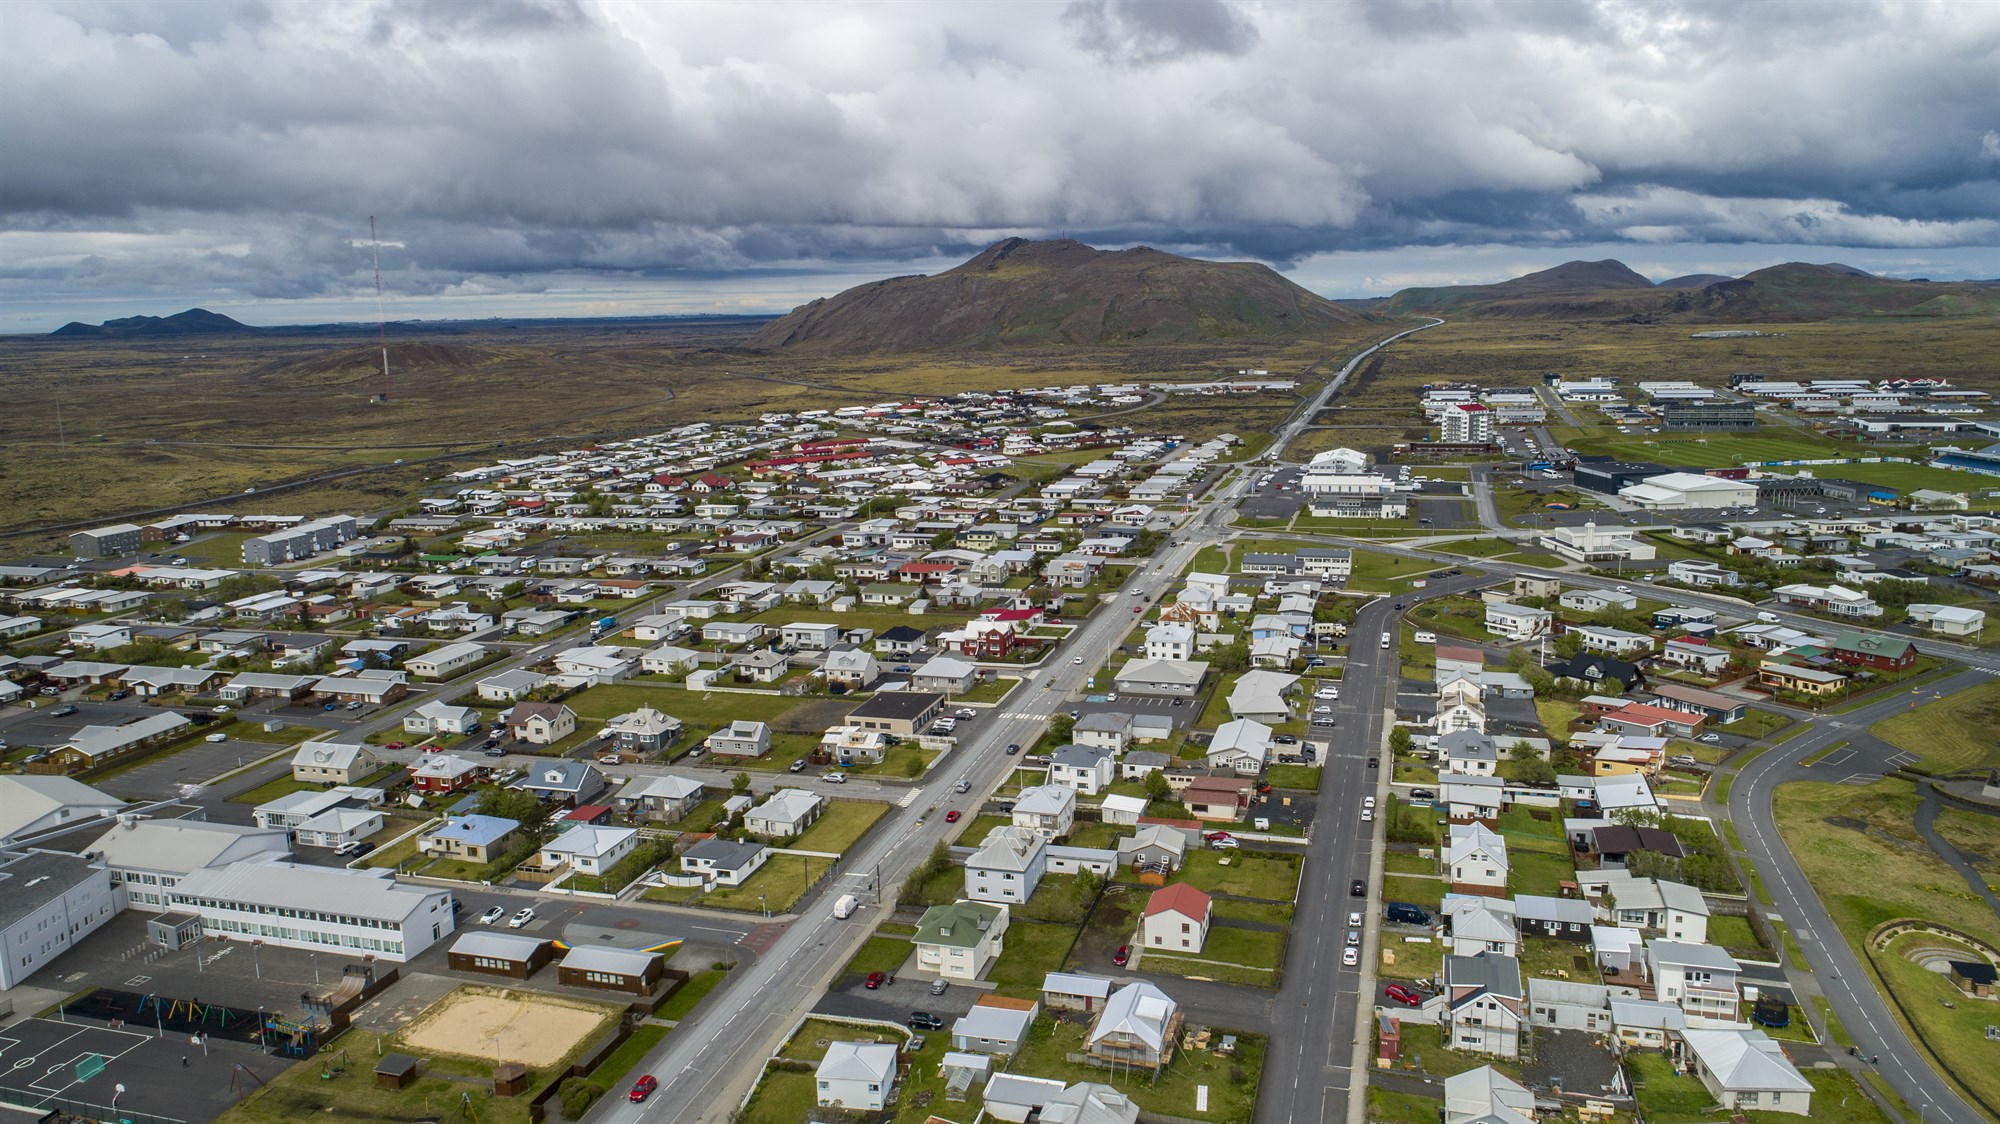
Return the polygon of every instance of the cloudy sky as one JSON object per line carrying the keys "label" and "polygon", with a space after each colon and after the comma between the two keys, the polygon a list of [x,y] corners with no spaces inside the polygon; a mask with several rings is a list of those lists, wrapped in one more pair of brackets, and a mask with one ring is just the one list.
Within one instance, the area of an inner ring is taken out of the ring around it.
{"label": "cloudy sky", "polygon": [[1985,2],[1536,3],[1429,0],[1296,4],[1222,0],[897,3],[619,3],[612,0],[10,3],[0,6],[0,332],[203,305],[258,324],[374,318],[367,219],[378,216],[390,316],[418,318],[778,310],[873,276],[941,269],[999,237],[1057,235],[1269,262],[1326,295],[1371,295],[1413,285],[1493,280],[1574,258],[1618,257],[1656,278],[1806,259],[1934,278],[2000,276],[2000,4]]}

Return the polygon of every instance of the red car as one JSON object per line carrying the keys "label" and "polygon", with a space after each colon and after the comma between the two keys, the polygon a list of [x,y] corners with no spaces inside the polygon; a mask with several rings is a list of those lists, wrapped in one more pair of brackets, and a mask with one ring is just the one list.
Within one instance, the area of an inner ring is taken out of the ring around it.
{"label": "red car", "polygon": [[1422,1005],[1420,997],[1410,989],[1400,984],[1393,983],[1386,986],[1384,990],[1386,997],[1408,1006],[1414,1007]]}
{"label": "red car", "polygon": [[874,971],[867,976],[864,985],[867,989],[878,989],[894,982],[894,977],[892,973],[880,971]]}
{"label": "red car", "polygon": [[1218,831],[1216,832],[1207,833],[1204,837],[1207,842],[1214,843],[1232,838],[1228,832]]}
{"label": "red car", "polygon": [[1116,966],[1123,967],[1129,962],[1130,956],[1130,946],[1122,945],[1114,952],[1112,959]]}
{"label": "red car", "polygon": [[960,818],[961,814],[959,810],[951,810],[946,813],[945,820],[948,823],[956,823]]}
{"label": "red car", "polygon": [[384,748],[390,750],[399,750],[405,747],[405,743],[398,741],[384,743]]}
{"label": "red car", "polygon": [[658,1083],[653,1075],[648,1074],[641,1077],[635,1084],[628,1094],[628,1100],[633,1103],[639,1103],[644,1101],[656,1090]]}

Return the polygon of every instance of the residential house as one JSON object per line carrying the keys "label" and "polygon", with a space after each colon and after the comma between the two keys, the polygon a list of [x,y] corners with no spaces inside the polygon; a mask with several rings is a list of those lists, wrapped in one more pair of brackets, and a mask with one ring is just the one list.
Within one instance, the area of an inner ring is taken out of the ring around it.
{"label": "residential house", "polygon": [[1595,625],[1578,625],[1570,628],[1569,633],[1578,637],[1584,651],[1601,653],[1623,658],[1650,652],[1653,646],[1653,639],[1650,635]]}
{"label": "residential house", "polygon": [[1287,696],[1299,680],[1298,675],[1264,670],[1254,670],[1243,673],[1232,688],[1228,701],[1231,717],[1238,719],[1248,718],[1264,722],[1282,723],[1295,717]]}
{"label": "residential house", "polygon": [[1206,776],[1197,778],[1182,788],[1179,796],[1193,818],[1207,822],[1234,822],[1240,820],[1249,807],[1254,788],[1254,782],[1246,779]]}
{"label": "residential house", "polygon": [[1726,670],[1732,657],[1730,650],[1697,639],[1683,637],[1670,640],[1665,644],[1658,658],[1658,664],[1695,673],[1713,679]]}
{"label": "residential house", "polygon": [[1469,956],[1487,952],[1510,956],[1518,956],[1520,941],[1513,902],[1503,898],[1447,893],[1439,910],[1448,929],[1450,943],[1447,947],[1448,954]]}
{"label": "residential house", "polygon": [[679,719],[646,705],[638,710],[614,717],[607,722],[603,732],[610,735],[611,746],[622,754],[643,754],[655,752],[670,747],[678,738],[683,725]]}
{"label": "residential house", "polygon": [[1439,689],[1437,711],[1433,718],[1433,729],[1441,735],[1459,731],[1484,731],[1487,722],[1484,689],[1476,680],[1461,678],[1442,684]]}
{"label": "residential house", "polygon": [[425,736],[437,734],[469,734],[479,730],[481,723],[479,712],[470,707],[434,700],[424,703],[404,715],[403,724],[405,732]]}
{"label": "residential house", "polygon": [[773,839],[791,838],[800,834],[820,817],[827,801],[819,795],[800,789],[787,788],[774,791],[747,814],[744,828],[751,834]]}
{"label": "residential house", "polygon": [[419,837],[418,849],[425,854],[479,864],[491,863],[500,857],[514,840],[520,824],[512,819],[474,814],[447,818],[443,825]]}
{"label": "residential house", "polygon": [[1076,745],[1105,749],[1115,754],[1123,753],[1133,741],[1133,717],[1130,713],[1111,711],[1094,711],[1083,715],[1075,722],[1071,736]]}
{"label": "residential house", "polygon": [[978,848],[965,862],[966,897],[975,901],[1013,905],[1024,903],[1032,896],[1047,868],[1046,842],[1038,830],[1009,825],[993,828]]}
{"label": "residential house", "polygon": [[540,687],[546,682],[546,677],[536,672],[525,669],[517,669],[497,673],[480,679],[476,685],[476,692],[481,701],[504,703],[516,702]]}
{"label": "residential house", "polygon": [[709,884],[739,886],[767,861],[770,855],[770,848],[760,843],[740,842],[711,837],[695,844],[681,854],[681,866],[684,873],[701,874]]}
{"label": "residential house", "polygon": [[1534,1027],[1560,1031],[1574,1030],[1592,1034],[1609,1034],[1614,1028],[1609,989],[1604,984],[1533,976],[1527,980],[1529,1020]]}
{"label": "residential house", "polygon": [[1142,874],[1150,873],[1165,876],[1181,868],[1184,863],[1190,833],[1180,828],[1159,824],[1136,825],[1135,834],[1120,839],[1117,847],[1119,864],[1130,866]]}
{"label": "residential house", "polygon": [[899,737],[910,738],[928,728],[942,710],[944,698],[942,694],[912,691],[884,691],[876,694],[850,711],[847,718],[849,724]]}
{"label": "residential house", "polygon": [[1205,757],[1211,770],[1228,770],[1244,776],[1258,776],[1271,758],[1274,732],[1271,727],[1253,719],[1243,718],[1223,723],[1212,738]]}
{"label": "residential house", "polygon": [[1492,737],[1478,730],[1462,729],[1437,736],[1433,742],[1440,771],[1446,774],[1477,776],[1492,776],[1497,773],[1499,753]]}
{"label": "residential house", "polygon": [[1700,1028],[1691,1026],[1682,1032],[1680,1052],[1690,1071],[1699,1079],[1725,1111],[1736,1113],[1752,1110],[1810,1116],[1813,1087],[1784,1053],[1783,1047],[1760,1029]]}
{"label": "residential house", "polygon": [[1590,904],[1576,899],[1522,894],[1515,898],[1517,926],[1524,935],[1582,943],[1590,941],[1595,914]]}
{"label": "residential house", "polygon": [[891,1044],[836,1041],[829,1044],[815,1071],[817,1106],[854,1111],[881,1111],[886,1107],[898,1075],[898,1049]]}
{"label": "residential house", "polygon": [[1108,978],[1081,973],[1049,972],[1045,976],[1041,994],[1043,1006],[1048,1009],[1093,1012],[1102,1006],[1110,994],[1114,981]]}
{"label": "residential house", "polygon": [[1446,956],[1443,969],[1444,989],[1450,1028],[1450,1044],[1453,1049],[1509,1057],[1518,1057],[1525,1005],[1519,962],[1515,957],[1481,952],[1472,956]]}
{"label": "residential house", "polygon": [[970,661],[957,657],[943,654],[933,657],[915,670],[912,675],[911,686],[918,691],[932,691],[950,695],[964,694],[972,689],[978,673],[977,665]]}
{"label": "residential house", "polygon": [[1198,955],[1204,946],[1212,915],[1212,903],[1209,895],[1185,883],[1175,883],[1154,890],[1143,909],[1140,927],[1140,941],[1145,949]]}
{"label": "residential house", "polygon": [[1915,664],[1918,654],[1915,644],[1905,638],[1843,629],[1832,641],[1828,651],[1836,661],[1847,666],[1864,667],[1878,671],[1905,671]]}
{"label": "residential house", "polygon": [[1477,822],[1465,824],[1451,824],[1445,859],[1447,878],[1454,892],[1505,897],[1510,868],[1505,838]]}
{"label": "residential house", "polygon": [[677,822],[691,812],[703,799],[707,789],[699,782],[671,774],[633,779],[618,790],[613,802],[622,810],[637,817],[663,823]]}
{"label": "residential house", "polygon": [[872,654],[855,647],[840,647],[830,652],[824,659],[821,670],[829,684],[839,684],[851,690],[867,690],[881,677],[881,665]]}
{"label": "residential house", "polygon": [[1013,825],[1037,831],[1045,840],[1053,842],[1068,835],[1073,827],[1077,789],[1060,784],[1043,784],[1024,789],[1016,799],[1011,815]]}
{"label": "residential house", "polygon": [[1658,999],[1678,1004],[1687,1015],[1691,1026],[1740,1023],[1741,990],[1738,981],[1740,966],[1726,950],[1712,945],[1657,939],[1647,944],[1647,965]]}
{"label": "residential house", "polygon": [[1140,980],[1117,989],[1104,1003],[1086,1038],[1086,1052],[1099,1064],[1119,1068],[1135,1067],[1159,1070],[1170,1062],[1184,1019],[1177,1003],[1158,987]]}
{"label": "residential house", "polygon": [[931,907],[923,914],[912,940],[916,947],[918,969],[948,979],[971,981],[983,979],[988,966],[1002,954],[1009,918],[1008,906],[961,900],[951,904]]}
{"label": "residential house", "polygon": [[767,722],[738,719],[714,732],[705,741],[709,752],[716,755],[741,758],[760,757],[769,752],[771,741],[771,732]]}
{"label": "residential house", "polygon": [[575,733],[577,714],[566,705],[552,702],[518,702],[505,714],[505,724],[514,737],[530,744],[552,745]]}
{"label": "residential house", "polygon": [[1115,762],[1109,750],[1076,745],[1060,747],[1050,755],[1049,783],[1071,788],[1081,795],[1097,795],[1109,787],[1114,780]]}
{"label": "residential house", "polygon": [[441,753],[421,755],[410,769],[412,787],[424,795],[442,795],[463,791],[486,779],[487,769],[479,763],[455,754]]}
{"label": "residential house", "polygon": [[354,785],[381,767],[371,748],[362,743],[306,742],[299,746],[291,761],[294,779],[302,782],[336,785]]}
{"label": "residential house", "polygon": [[1188,661],[1194,657],[1195,630],[1186,624],[1174,623],[1159,623],[1147,629],[1144,647],[1144,659]]}
{"label": "residential house", "polygon": [[993,995],[984,995],[975,1000],[968,1013],[954,1022],[951,1031],[951,1045],[954,1050],[1011,1058],[1024,1042],[1040,1009],[1039,1004],[1033,1001],[1012,999]]}
{"label": "residential house", "polygon": [[509,787],[530,793],[545,802],[568,808],[575,808],[591,802],[608,787],[605,777],[595,766],[587,762],[570,760],[550,760],[537,763]]}
{"label": "residential house", "polygon": [[1550,611],[1503,602],[1493,602],[1485,605],[1484,625],[1488,630],[1508,640],[1519,641],[1535,638],[1550,632],[1554,616]]}
{"label": "residential house", "polygon": [[1444,1107],[1442,1124],[1533,1124],[1537,1116],[1534,1093],[1489,1065],[1448,1076],[1444,1082]]}

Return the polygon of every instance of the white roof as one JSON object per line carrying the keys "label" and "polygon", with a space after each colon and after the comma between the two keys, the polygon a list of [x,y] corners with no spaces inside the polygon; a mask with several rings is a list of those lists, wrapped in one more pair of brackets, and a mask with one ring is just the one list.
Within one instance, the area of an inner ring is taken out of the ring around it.
{"label": "white roof", "polygon": [[952,1032],[954,1037],[980,1038],[1004,1042],[1017,1042],[1025,1036],[1033,1019],[1033,1012],[1020,1009],[975,1005],[966,1014],[953,1023]]}
{"label": "white roof", "polygon": [[897,1053],[896,1048],[888,1044],[837,1041],[830,1043],[816,1071],[816,1079],[856,1081],[887,1086],[895,1075]]}
{"label": "white roof", "polygon": [[1177,1008],[1176,1002],[1153,984],[1135,981],[1118,990],[1107,1000],[1088,1040],[1094,1044],[1110,1034],[1129,1034],[1138,1038],[1151,1049],[1157,1051],[1165,1048],[1168,1025]]}
{"label": "white roof", "polygon": [[116,825],[89,845],[89,850],[101,854],[108,866],[123,869],[140,869],[181,874],[265,853],[284,854],[290,850],[285,831],[193,820],[140,820]]}
{"label": "white roof", "polygon": [[50,775],[0,776],[0,841],[28,830],[80,822],[123,809],[125,802],[66,776]]}
{"label": "white roof", "polygon": [[306,742],[299,746],[291,761],[291,765],[339,769],[351,769],[360,754],[368,750],[367,746],[356,743],[320,742]]}
{"label": "white roof", "polygon": [[750,818],[776,821],[786,823],[794,823],[810,815],[826,802],[821,796],[799,789],[783,789],[772,793],[749,813]]}
{"label": "white roof", "polygon": [[1784,1055],[1782,1048],[1763,1031],[1755,1029],[1705,1029],[1689,1028],[1681,1031],[1684,1042],[1724,1089],[1732,1092],[1749,1091],[1811,1091],[1813,1087]]}
{"label": "white roof", "polygon": [[620,790],[619,799],[630,800],[652,797],[674,800],[679,800],[698,795],[704,791],[704,786],[699,782],[674,775],[662,775],[648,778]]}
{"label": "white roof", "polygon": [[598,858],[608,854],[637,834],[636,829],[600,826],[579,823],[557,838],[543,845],[544,852],[567,854]]}
{"label": "white roof", "polygon": [[1109,978],[1080,973],[1050,972],[1045,975],[1042,991],[1048,993],[1089,996],[1102,999],[1108,996],[1114,981]]}
{"label": "white roof", "polygon": [[1073,788],[1061,785],[1038,785],[1023,790],[1016,801],[1014,811],[1021,814],[1044,815],[1059,815],[1074,808],[1077,796]]}
{"label": "white roof", "polygon": [[190,872],[173,890],[176,897],[209,898],[287,908],[343,913],[401,924],[425,908],[429,902],[449,897],[449,890],[412,887],[395,883],[384,868],[364,871],[254,860]]}

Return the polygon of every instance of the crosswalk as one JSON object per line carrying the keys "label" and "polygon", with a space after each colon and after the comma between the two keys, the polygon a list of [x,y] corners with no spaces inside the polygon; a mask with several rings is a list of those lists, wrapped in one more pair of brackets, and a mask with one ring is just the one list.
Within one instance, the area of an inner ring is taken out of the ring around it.
{"label": "crosswalk", "polygon": [[999,714],[999,718],[1037,722],[1049,721],[1053,714],[1049,712],[1011,711]]}

